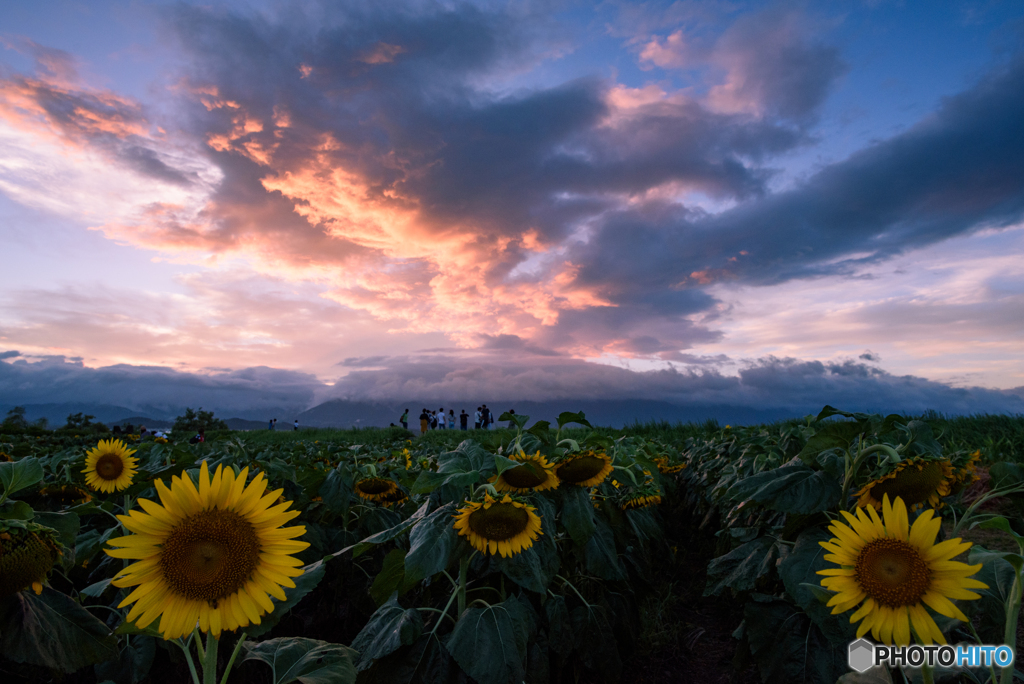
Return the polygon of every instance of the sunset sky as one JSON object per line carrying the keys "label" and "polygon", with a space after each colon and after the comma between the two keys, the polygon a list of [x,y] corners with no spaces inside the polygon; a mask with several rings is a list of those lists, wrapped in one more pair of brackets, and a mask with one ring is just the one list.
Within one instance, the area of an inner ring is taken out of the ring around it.
{"label": "sunset sky", "polygon": [[307,406],[331,397],[379,400],[645,398],[692,404],[808,407],[831,403],[864,410],[1024,411],[1024,6],[1019,2],[533,2],[171,2],[44,0],[4,5],[0,29],[0,406],[78,400],[130,406],[254,406],[272,400]]}

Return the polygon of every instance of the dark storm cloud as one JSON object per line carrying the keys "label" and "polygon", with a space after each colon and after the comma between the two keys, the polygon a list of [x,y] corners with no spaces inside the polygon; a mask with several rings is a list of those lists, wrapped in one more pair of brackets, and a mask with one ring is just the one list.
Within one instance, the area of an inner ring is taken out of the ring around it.
{"label": "dark storm cloud", "polygon": [[298,372],[264,367],[248,368],[205,375],[177,371],[164,367],[121,364],[99,368],[89,368],[79,361],[72,361],[60,356],[51,356],[31,363],[24,359],[11,362],[0,362],[0,403],[8,405],[58,403],[89,403],[120,406],[135,409],[153,408],[174,414],[187,406],[200,406],[219,412],[249,412],[272,408],[302,410],[314,400],[314,392],[323,387],[314,376]]}
{"label": "dark storm cloud", "polygon": [[1024,395],[1021,390],[1005,391],[976,388],[956,388],[912,376],[897,376],[852,360],[825,363],[768,357],[747,364],[736,376],[723,375],[703,358],[684,360],[688,368],[640,372],[577,360],[534,357],[528,364],[493,352],[475,357],[434,356],[428,360],[394,357],[376,369],[354,370],[329,387],[307,374],[261,367],[201,375],[164,368],[121,365],[93,369],[58,356],[35,362],[0,362],[0,406],[57,403],[96,404],[122,406],[141,411],[156,409],[174,414],[186,406],[201,406],[226,416],[239,414],[259,417],[264,410],[300,411],[330,398],[377,402],[401,401],[450,402],[492,397],[497,401],[660,400],[684,407],[730,406],[785,411],[795,416],[817,411],[827,403],[850,410],[917,413],[930,409],[946,413],[1024,413]]}
{"label": "dark storm cloud", "polygon": [[1006,227],[1024,216],[1024,99],[1024,59],[1017,58],[958,96],[947,99],[936,112],[906,132],[853,154],[849,159],[830,165],[793,189],[753,199],[715,216],[696,217],[675,206],[610,212],[587,246],[572,257],[583,266],[578,277],[584,282],[607,285],[606,296],[622,305],[660,287],[696,287],[725,279],[767,286],[793,279],[849,273],[858,267],[985,227]]}

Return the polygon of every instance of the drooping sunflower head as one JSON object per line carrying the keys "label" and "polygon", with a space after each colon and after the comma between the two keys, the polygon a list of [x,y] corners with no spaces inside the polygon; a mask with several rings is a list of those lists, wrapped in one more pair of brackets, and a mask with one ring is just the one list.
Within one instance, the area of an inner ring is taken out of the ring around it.
{"label": "drooping sunflower head", "polygon": [[941,526],[941,518],[935,518],[933,509],[926,509],[910,527],[906,506],[899,497],[891,505],[888,495],[883,495],[883,518],[871,507],[858,508],[855,515],[840,510],[848,525],[836,520],[828,528],[835,537],[819,544],[829,552],[823,558],[841,567],[817,571],[822,576],[821,586],[836,593],[828,603],[834,615],[861,606],[850,618],[851,623],[863,620],[856,631],[858,639],[870,630],[874,639],[888,645],[907,646],[910,642],[912,628],[920,644],[946,643],[945,638],[926,608],[951,618],[967,621],[967,617],[949,599],[977,599],[981,596],[968,589],[987,588],[985,584],[969,577],[982,568],[980,564],[971,566],[951,559],[969,549],[971,545],[957,538],[935,544],[935,538]]}
{"label": "drooping sunflower head", "polygon": [[0,462],[9,462],[13,460],[11,456],[5,452],[4,451],[0,451]]}
{"label": "drooping sunflower head", "polygon": [[555,472],[559,480],[568,484],[587,487],[599,485],[613,470],[612,459],[603,452],[587,451],[572,455],[557,464]]}
{"label": "drooping sunflower head", "polygon": [[946,460],[935,460],[913,457],[897,463],[892,470],[868,482],[857,493],[859,507],[869,506],[877,510],[882,506],[883,497],[887,496],[891,499],[901,498],[913,510],[928,504],[936,509],[942,506],[941,498],[950,494],[950,488],[955,478],[950,462]]}
{"label": "drooping sunflower head", "polygon": [[622,510],[636,509],[658,505],[663,501],[659,493],[646,493],[638,492],[628,496],[619,504]]}
{"label": "drooping sunflower head", "polygon": [[497,491],[525,492],[534,491],[541,491],[558,488],[559,480],[555,473],[554,468],[538,450],[534,455],[516,454],[512,456],[512,460],[520,461],[522,465],[503,471],[500,475],[491,477],[489,482],[493,484]]}
{"label": "drooping sunflower head", "polygon": [[98,492],[111,493],[125,489],[130,486],[137,471],[137,459],[130,456],[137,450],[127,448],[126,444],[120,440],[100,440],[96,447],[87,452],[84,473],[87,485]]}
{"label": "drooping sunflower head", "polygon": [[92,498],[90,491],[82,487],[72,483],[63,483],[61,484],[55,484],[42,488],[39,492],[40,496],[44,497],[60,505],[71,505],[89,502]]}
{"label": "drooping sunflower head", "polygon": [[505,558],[530,548],[541,533],[541,518],[535,512],[535,507],[513,499],[508,493],[499,501],[486,494],[483,502],[468,502],[456,512],[454,527],[458,531],[460,536],[465,536],[472,546],[481,552],[500,555]]}
{"label": "drooping sunflower head", "polygon": [[405,467],[407,470],[412,469],[413,463],[412,465],[412,460],[411,455],[408,448],[404,448],[402,451],[403,458],[404,456]]}
{"label": "drooping sunflower head", "polygon": [[29,523],[24,526],[0,526],[0,597],[5,597],[30,587],[38,594],[42,592],[42,585],[60,554],[55,532],[45,527]]}
{"label": "drooping sunflower head", "polygon": [[976,450],[964,459],[964,458],[953,460],[954,476],[954,481],[951,485],[950,490],[950,494],[958,494],[964,489],[980,478],[977,472],[977,465],[981,458],[981,454],[980,450]]}
{"label": "drooping sunflower head", "polygon": [[190,634],[196,626],[219,637],[221,630],[233,630],[262,622],[260,617],[275,609],[270,597],[283,601],[287,598],[282,587],[295,588],[292,578],[302,574],[302,562],[291,555],[306,549],[310,544],[294,540],[305,533],[305,526],[282,527],[300,512],[287,510],[292,502],[277,503],[283,489],[267,492],[267,479],[259,472],[247,486],[247,467],[236,476],[232,469],[219,466],[211,478],[206,461],[200,467],[198,487],[187,473],[173,478],[170,489],[160,479],[155,483],[161,502],[138,499],[143,511],[135,510],[117,517],[131,534],[109,540],[108,556],[136,561],[117,574],[111,583],[118,587],[136,587],[118,607],[134,604],[126,619],[142,629],[160,618],[159,630],[166,640]]}
{"label": "drooping sunflower head", "polygon": [[377,477],[370,477],[358,480],[354,486],[356,493],[363,499],[369,501],[384,501],[395,494],[399,489],[397,483],[389,479]]}
{"label": "drooping sunflower head", "polygon": [[681,471],[687,467],[687,463],[674,463],[670,462],[669,458],[665,456],[659,456],[652,459],[661,474],[673,474]]}

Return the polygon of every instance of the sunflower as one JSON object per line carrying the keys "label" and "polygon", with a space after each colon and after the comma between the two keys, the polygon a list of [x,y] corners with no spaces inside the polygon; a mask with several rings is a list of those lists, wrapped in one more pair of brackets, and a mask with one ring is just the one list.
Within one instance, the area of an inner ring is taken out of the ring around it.
{"label": "sunflower", "polygon": [[56,540],[56,532],[45,527],[31,523],[20,526],[0,526],[0,597],[4,597],[30,587],[39,595],[42,590],[42,583],[60,555],[59,546]]}
{"label": "sunflower", "polygon": [[1,451],[0,452],[0,462],[10,462],[13,460],[11,456],[5,452]]}
{"label": "sunflower", "polygon": [[568,484],[587,487],[599,485],[613,470],[612,459],[602,452],[586,451],[569,457],[556,466],[556,474],[559,480]]}
{"label": "sunflower", "polygon": [[671,464],[668,458],[664,456],[659,456],[652,459],[661,474],[673,474],[681,471],[687,467],[686,463]]}
{"label": "sunflower", "polygon": [[166,640],[190,634],[196,626],[218,637],[222,630],[232,630],[261,622],[261,616],[274,610],[270,595],[283,602],[287,598],[282,587],[295,588],[292,578],[302,574],[302,562],[290,555],[306,549],[310,544],[294,540],[305,533],[305,526],[281,527],[300,513],[287,510],[291,502],[275,505],[283,489],[266,493],[267,480],[261,472],[246,486],[247,467],[236,476],[232,469],[219,466],[211,479],[206,461],[200,467],[198,488],[188,474],[173,477],[170,489],[159,479],[155,483],[162,504],[139,498],[143,512],[136,510],[118,517],[126,529],[135,534],[109,540],[108,556],[137,561],[122,570],[111,583],[118,587],[136,587],[117,607],[134,604],[126,619],[143,629],[160,617],[159,630]]}
{"label": "sunflower", "polygon": [[827,604],[834,615],[861,606],[850,618],[851,623],[863,620],[856,631],[858,639],[870,630],[874,639],[889,645],[909,646],[912,626],[920,643],[926,645],[936,642],[946,644],[946,639],[924,606],[940,614],[966,622],[967,618],[949,599],[977,599],[981,596],[967,589],[988,588],[986,584],[968,577],[981,570],[982,564],[970,565],[949,560],[969,549],[972,544],[957,538],[935,544],[934,540],[941,526],[941,518],[935,518],[933,509],[926,509],[910,527],[906,506],[900,497],[892,505],[887,494],[883,496],[883,520],[872,507],[858,508],[855,516],[846,511],[840,511],[850,525],[835,520],[828,529],[835,537],[819,544],[829,552],[824,559],[842,566],[819,571],[822,586],[836,593]]}
{"label": "sunflower", "polygon": [[495,554],[499,553],[504,559],[529,548],[541,533],[541,518],[535,512],[535,507],[513,500],[507,492],[500,502],[486,494],[483,503],[469,502],[455,514],[454,528],[459,531],[459,536],[465,536],[473,547],[485,553]]}
{"label": "sunflower", "polygon": [[394,495],[399,489],[397,483],[389,479],[377,477],[364,478],[356,482],[354,488],[357,494],[363,499],[370,501],[383,501]]}
{"label": "sunflower", "polygon": [[958,494],[964,489],[974,482],[980,479],[976,467],[981,455],[980,450],[976,450],[964,461],[962,466],[954,469],[954,481],[950,487],[950,494]]}
{"label": "sunflower", "polygon": [[659,505],[662,501],[661,496],[657,494],[649,495],[638,494],[627,497],[620,505],[622,510],[635,509]]}
{"label": "sunflower", "polygon": [[75,504],[89,502],[92,498],[91,493],[86,489],[74,484],[55,484],[42,488],[39,492],[40,496],[47,498],[59,504]]}
{"label": "sunflower", "polygon": [[490,477],[490,481],[498,492],[505,491],[518,492],[541,491],[557,488],[559,481],[554,472],[554,468],[538,450],[535,455],[518,454],[511,456],[512,460],[518,461],[523,464],[507,469],[497,476]]}
{"label": "sunflower", "polygon": [[857,493],[859,507],[869,506],[877,510],[882,504],[883,496],[887,495],[891,498],[902,498],[913,510],[922,507],[926,502],[937,509],[942,506],[941,498],[950,494],[950,486],[956,480],[949,460],[927,460],[920,457],[913,457],[900,462],[889,472],[863,486]]}
{"label": "sunflower", "polygon": [[94,449],[87,452],[84,472],[87,485],[95,490],[107,493],[111,493],[125,489],[131,485],[133,478],[137,471],[137,459],[130,456],[137,450],[127,448],[126,444],[120,440],[101,440]]}

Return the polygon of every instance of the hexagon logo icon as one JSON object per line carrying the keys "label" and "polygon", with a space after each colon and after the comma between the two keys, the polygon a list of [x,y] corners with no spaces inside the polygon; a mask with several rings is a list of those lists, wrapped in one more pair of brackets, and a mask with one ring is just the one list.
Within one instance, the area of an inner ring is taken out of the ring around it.
{"label": "hexagon logo icon", "polygon": [[862,638],[849,644],[848,655],[848,664],[851,669],[859,673],[861,673],[869,669],[873,666],[873,644],[864,638]]}

